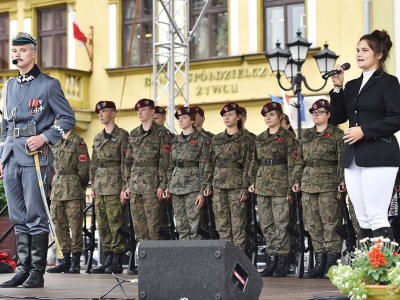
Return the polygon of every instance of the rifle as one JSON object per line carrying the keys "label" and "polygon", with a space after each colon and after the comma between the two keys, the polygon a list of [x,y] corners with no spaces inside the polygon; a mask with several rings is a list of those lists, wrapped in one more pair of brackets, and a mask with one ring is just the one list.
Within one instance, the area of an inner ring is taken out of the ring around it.
{"label": "rifle", "polygon": [[[304,229],[302,214],[301,199],[298,194],[299,193],[294,193],[294,199],[296,204],[297,226],[297,230],[296,230],[288,224],[286,227],[287,232],[296,238],[296,242],[298,246],[299,251],[298,266],[296,274],[297,278],[302,278],[304,273],[304,255],[307,251],[309,254],[309,261],[308,268],[313,267],[314,263],[313,253],[313,249],[311,237],[308,231]],[[307,238],[307,247],[306,249],[304,239]]]}
{"label": "rifle", "polygon": [[205,200],[207,212],[208,222],[208,228],[209,232],[207,232],[199,225],[197,232],[199,234],[203,237],[209,240],[213,240],[218,239],[220,238],[219,234],[216,230],[216,228],[214,214],[212,207],[212,201],[210,196],[205,196]]}
{"label": "rifle", "polygon": [[130,252],[127,274],[130,275],[137,275],[138,273],[137,265],[135,262],[135,256],[137,243],[136,242],[136,238],[133,225],[133,221],[130,208],[130,198],[126,200],[125,207],[125,215],[128,220],[127,222],[128,232],[127,232],[123,229],[120,226],[117,231],[120,235],[126,238],[129,242],[129,254]]}
{"label": "rifle", "polygon": [[172,213],[170,207],[170,203],[169,205],[168,201],[166,197],[163,202],[164,202],[166,210],[168,227],[168,230],[166,231],[162,228],[159,229],[158,232],[164,239],[170,240],[174,240],[178,239],[177,233],[176,233],[174,224],[173,219]]}
{"label": "rifle", "polygon": [[257,223],[256,202],[254,195],[254,193],[250,193],[251,209],[251,213],[252,217],[251,221],[251,225],[246,225],[245,230],[246,232],[252,240],[252,244],[250,249],[251,257],[251,261],[257,269],[257,265],[258,247],[258,235],[259,233],[262,237],[262,233],[261,230]]}
{"label": "rifle", "polygon": [[342,254],[345,256],[348,253],[353,252],[356,248],[356,242],[357,240],[353,224],[351,220],[346,202],[346,192],[341,192],[342,204],[342,211],[344,220],[344,224],[340,227],[336,227],[335,229],[336,233],[342,237],[345,241],[346,247]]}
{"label": "rifle", "polygon": [[92,198],[91,208],[92,212],[91,224],[90,229],[90,243],[89,250],[90,254],[89,254],[85,271],[85,273],[89,273],[90,275],[90,270],[92,269],[93,257],[93,255],[95,247],[95,238],[96,224],[95,205],[95,198]]}

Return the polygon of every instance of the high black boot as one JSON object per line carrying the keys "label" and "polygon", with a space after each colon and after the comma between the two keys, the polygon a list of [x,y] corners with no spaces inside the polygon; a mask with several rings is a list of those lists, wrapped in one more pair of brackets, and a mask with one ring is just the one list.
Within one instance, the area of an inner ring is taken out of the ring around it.
{"label": "high black boot", "polygon": [[383,227],[375,230],[373,230],[373,235],[374,237],[378,237],[389,238],[392,242],[394,239],[394,237],[393,232],[391,227]]}
{"label": "high black boot", "polygon": [[27,280],[22,285],[26,288],[39,288],[44,286],[44,280],[43,276],[45,272],[47,256],[48,244],[48,234],[41,234],[37,235],[32,235],[31,240],[32,238],[31,245],[31,267],[30,274]]}
{"label": "high black boot", "polygon": [[72,274],[79,274],[80,272],[80,262],[81,252],[74,252],[72,255],[72,262],[70,270],[69,268],[69,273]]}
{"label": "high black boot", "polygon": [[273,273],[272,277],[286,277],[287,275],[286,269],[287,267],[288,259],[288,255],[287,254],[283,255],[284,254],[279,254],[278,263],[277,262],[277,267]]}
{"label": "high black boot", "polygon": [[287,274],[294,274],[296,273],[297,263],[298,265],[297,260],[295,250],[291,250],[289,253],[288,257],[288,261],[286,271]]}
{"label": "high black boot", "polygon": [[267,267],[259,274],[263,277],[271,277],[277,267],[277,263],[278,255],[274,254],[268,254],[266,262],[267,262]]}
{"label": "high black boot", "polygon": [[334,253],[328,252],[327,255],[326,264],[323,278],[325,279],[329,279],[329,276],[328,278],[327,274],[329,270],[332,266],[337,264],[337,260],[340,259],[340,253]]}
{"label": "high black boot", "polygon": [[63,253],[64,257],[61,261],[60,264],[56,265],[55,267],[49,268],[46,270],[48,273],[68,273],[71,266],[71,255],[68,251],[68,253]]}
{"label": "high black boot", "polygon": [[326,254],[324,253],[318,252],[320,253],[315,253],[315,264],[314,268],[310,269],[308,273],[304,273],[303,278],[309,279],[314,278],[323,278],[325,270],[326,264]]}
{"label": "high black boot", "polygon": [[90,271],[90,273],[95,274],[104,274],[106,269],[111,265],[113,258],[113,254],[110,250],[110,252],[104,252],[106,259],[103,265],[96,267],[92,268]]}
{"label": "high black boot", "polygon": [[110,267],[108,267],[105,271],[106,274],[110,274],[114,273],[115,274],[119,274],[123,272],[122,262],[123,254],[122,252],[114,252],[113,255],[113,259]]}
{"label": "high black boot", "polygon": [[18,267],[17,272],[14,277],[7,281],[3,282],[0,286],[2,288],[9,288],[16,287],[23,284],[29,276],[29,272],[31,263],[31,235],[23,233],[24,234],[16,234],[16,244],[18,259],[17,265]]}

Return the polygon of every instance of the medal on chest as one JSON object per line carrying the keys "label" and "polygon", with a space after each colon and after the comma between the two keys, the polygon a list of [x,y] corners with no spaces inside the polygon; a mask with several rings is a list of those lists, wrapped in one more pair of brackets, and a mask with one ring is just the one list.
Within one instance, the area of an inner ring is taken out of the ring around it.
{"label": "medal on chest", "polygon": [[36,98],[34,99],[30,99],[29,102],[29,106],[30,110],[29,114],[31,115],[36,114],[42,111],[43,111],[43,100],[41,100]]}

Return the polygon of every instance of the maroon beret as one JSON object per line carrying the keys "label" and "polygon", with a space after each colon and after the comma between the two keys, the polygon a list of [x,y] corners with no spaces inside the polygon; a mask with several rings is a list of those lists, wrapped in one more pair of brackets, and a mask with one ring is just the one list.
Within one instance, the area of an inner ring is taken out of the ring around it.
{"label": "maroon beret", "polygon": [[266,103],[263,107],[261,111],[261,115],[263,115],[263,116],[267,113],[276,110],[281,110],[282,112],[282,105],[280,103],[276,102],[269,102],[271,103]]}
{"label": "maroon beret", "polygon": [[222,117],[224,113],[231,111],[236,111],[241,114],[240,106],[238,104],[234,103],[227,103],[222,109],[220,112],[220,114]]}
{"label": "maroon beret", "polygon": [[196,115],[196,110],[194,108],[190,107],[181,107],[177,109],[175,113],[175,118],[177,119],[182,115]]}
{"label": "maroon beret", "polygon": [[142,98],[144,99],[139,100],[136,104],[135,106],[135,110],[138,110],[139,108],[148,106],[153,108],[155,107],[154,102],[153,100]]}
{"label": "maroon beret", "polygon": [[191,107],[191,108],[195,109],[196,113],[197,113],[201,116],[204,117],[204,111],[201,107],[195,106]]}
{"label": "maroon beret", "polygon": [[320,99],[313,103],[313,104],[309,110],[310,113],[315,110],[322,108],[329,108],[330,105],[328,100],[322,99]]}
{"label": "maroon beret", "polygon": [[112,108],[116,109],[116,106],[114,102],[110,101],[101,101],[97,103],[95,107],[95,111],[98,115],[99,113],[99,111],[105,108]]}
{"label": "maroon beret", "polygon": [[245,107],[241,107],[240,105],[240,109],[243,113],[247,113],[247,111]]}
{"label": "maroon beret", "polygon": [[159,106],[155,106],[155,113],[166,115],[166,110],[163,108]]}

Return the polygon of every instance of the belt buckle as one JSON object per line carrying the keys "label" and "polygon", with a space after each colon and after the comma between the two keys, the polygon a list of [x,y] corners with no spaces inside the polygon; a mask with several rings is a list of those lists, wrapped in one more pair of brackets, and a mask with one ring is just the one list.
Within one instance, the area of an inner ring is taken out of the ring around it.
{"label": "belt buckle", "polygon": [[267,165],[270,166],[274,165],[273,164],[273,159],[268,159],[267,161]]}
{"label": "belt buckle", "polygon": [[313,160],[312,163],[313,167],[318,167],[317,163],[318,161],[317,160]]}
{"label": "belt buckle", "polygon": [[16,138],[20,136],[20,128],[14,128],[13,133],[13,137]]}

